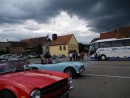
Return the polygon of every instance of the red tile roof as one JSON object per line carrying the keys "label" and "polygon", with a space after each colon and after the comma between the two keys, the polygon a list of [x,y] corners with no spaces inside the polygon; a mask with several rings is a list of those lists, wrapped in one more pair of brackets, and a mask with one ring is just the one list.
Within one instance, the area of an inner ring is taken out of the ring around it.
{"label": "red tile roof", "polygon": [[100,39],[104,39],[115,38],[125,38],[130,37],[130,26],[128,27],[124,27],[113,30],[115,31],[101,33],[100,35]]}
{"label": "red tile roof", "polygon": [[58,36],[57,35],[57,39],[53,40],[51,43],[52,46],[57,45],[63,45],[68,44],[72,37],[73,36],[75,35],[71,34],[70,35]]}
{"label": "red tile roof", "polygon": [[104,39],[115,38],[116,33],[113,31],[109,31],[111,32],[105,32],[100,34],[100,39]]}
{"label": "red tile roof", "polygon": [[27,45],[30,47],[35,47],[38,43],[42,45],[44,45],[51,41],[49,38],[47,41],[47,37],[38,37],[40,38],[35,38],[25,39],[21,40],[21,42],[25,42],[29,44]]}
{"label": "red tile roof", "polygon": [[10,53],[16,53],[14,54],[22,53],[26,52],[24,48],[22,47],[9,47]]}

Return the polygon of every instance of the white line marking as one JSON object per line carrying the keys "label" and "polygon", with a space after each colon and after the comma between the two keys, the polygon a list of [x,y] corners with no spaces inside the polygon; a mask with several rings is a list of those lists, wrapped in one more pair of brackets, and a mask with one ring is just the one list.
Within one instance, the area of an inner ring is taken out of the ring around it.
{"label": "white line marking", "polygon": [[100,66],[87,66],[90,67],[95,67],[99,68],[97,67],[102,68],[128,68],[126,69],[130,68],[130,67],[112,67]]}
{"label": "white line marking", "polygon": [[106,75],[102,75],[90,74],[81,74],[84,75],[91,76],[104,77],[116,78],[129,79],[130,79],[130,77],[120,76],[116,76]]}

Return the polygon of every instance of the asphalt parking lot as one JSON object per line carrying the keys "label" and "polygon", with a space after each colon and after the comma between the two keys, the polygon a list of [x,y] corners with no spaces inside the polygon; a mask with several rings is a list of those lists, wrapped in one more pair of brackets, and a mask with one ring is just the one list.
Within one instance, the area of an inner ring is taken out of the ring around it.
{"label": "asphalt parking lot", "polygon": [[[74,88],[72,92],[70,94],[70,98],[130,98],[130,61],[82,61],[85,65],[86,70],[82,74],[78,76],[73,79],[73,84]],[[34,59],[30,61],[33,62],[38,63],[41,61],[37,59],[36,60]],[[67,60],[68,59],[63,59],[63,61]]]}
{"label": "asphalt parking lot", "polygon": [[[74,90],[71,92],[70,97],[71,98],[130,98],[130,61],[104,61],[102,62],[99,61],[92,63],[87,66],[86,67],[86,68],[85,72],[81,75],[73,79]],[[87,65],[87,61],[85,62],[83,62]],[[89,61],[88,63],[90,63]]]}

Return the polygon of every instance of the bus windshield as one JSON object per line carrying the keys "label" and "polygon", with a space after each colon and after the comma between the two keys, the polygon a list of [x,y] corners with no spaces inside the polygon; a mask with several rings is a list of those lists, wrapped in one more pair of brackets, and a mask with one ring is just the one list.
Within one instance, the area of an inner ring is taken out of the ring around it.
{"label": "bus windshield", "polygon": [[89,55],[93,55],[96,51],[98,48],[98,43],[93,43],[90,45],[89,54]]}

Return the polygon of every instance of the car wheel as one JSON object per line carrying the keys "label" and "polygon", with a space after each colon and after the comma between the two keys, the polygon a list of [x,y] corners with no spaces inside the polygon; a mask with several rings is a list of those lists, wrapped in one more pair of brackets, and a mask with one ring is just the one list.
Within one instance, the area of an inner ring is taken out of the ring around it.
{"label": "car wheel", "polygon": [[102,61],[106,60],[106,55],[101,55],[100,58],[101,62]]}
{"label": "car wheel", "polygon": [[0,98],[16,98],[16,97],[11,91],[7,90],[3,91],[0,95]]}
{"label": "car wheel", "polygon": [[70,74],[71,77],[74,77],[76,73],[74,69],[72,68],[66,68],[64,72]]}
{"label": "car wheel", "polygon": [[40,70],[36,67],[33,67],[32,70]]}

